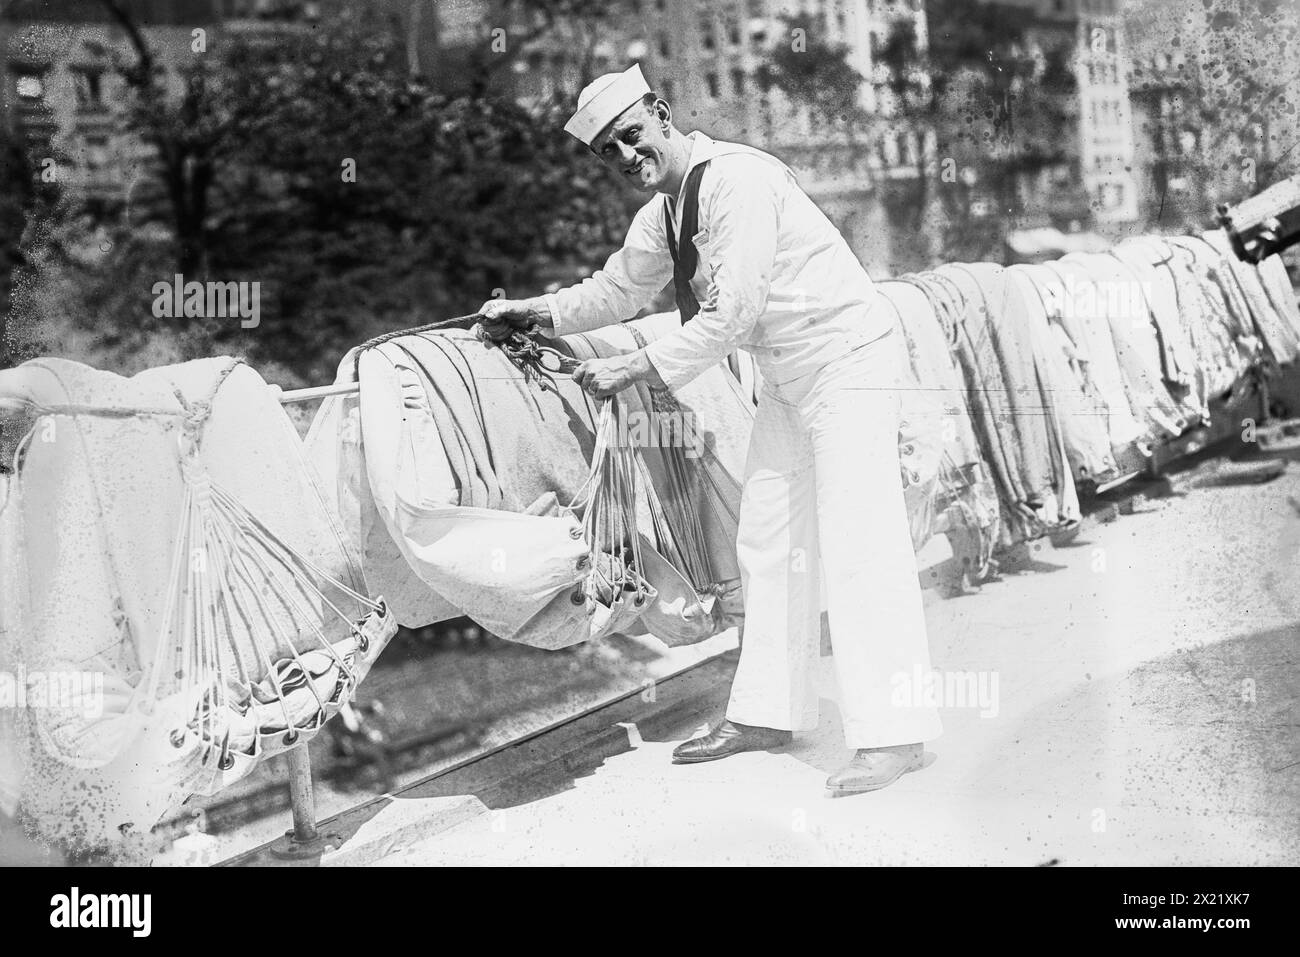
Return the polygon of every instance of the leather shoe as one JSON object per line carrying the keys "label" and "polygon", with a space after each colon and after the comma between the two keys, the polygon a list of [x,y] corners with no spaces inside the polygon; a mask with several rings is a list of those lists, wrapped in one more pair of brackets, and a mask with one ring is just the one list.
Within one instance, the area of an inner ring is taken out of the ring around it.
{"label": "leather shoe", "polygon": [[697,763],[720,759],[741,752],[771,749],[789,744],[792,740],[792,732],[788,731],[740,724],[725,719],[705,735],[680,744],[673,752],[673,763]]}
{"label": "leather shoe", "polygon": [[832,794],[849,794],[873,791],[887,786],[895,781],[905,773],[920,769],[923,765],[924,748],[922,743],[916,743],[873,749],[858,749],[852,761],[827,779],[826,788]]}

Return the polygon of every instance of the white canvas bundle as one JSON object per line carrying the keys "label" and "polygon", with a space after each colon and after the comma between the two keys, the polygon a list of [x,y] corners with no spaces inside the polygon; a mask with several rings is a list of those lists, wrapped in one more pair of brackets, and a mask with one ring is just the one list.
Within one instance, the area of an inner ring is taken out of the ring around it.
{"label": "white canvas bundle", "polygon": [[[734,552],[739,480],[753,413],[745,387],[720,365],[679,391],[676,400],[690,425],[690,501],[683,501],[680,452],[653,444],[639,448],[635,521],[642,534],[642,563],[655,593],[641,609],[591,608],[583,592],[593,577],[592,545],[581,528],[581,510],[566,513],[589,477],[599,411],[572,380],[561,374],[545,387],[526,379],[501,353],[462,329],[431,336],[401,335],[344,357],[339,382],[361,380],[360,394],[332,397],[322,406],[307,438],[307,449],[365,563],[366,577],[391,600],[400,620],[414,627],[465,614],[500,637],[541,648],[558,648],[620,630],[643,627],[670,644],[698,641],[718,631],[739,611],[739,573]],[[699,520],[698,546],[707,556],[716,604],[654,547],[669,535],[661,512],[688,506]],[[628,352],[679,324],[676,314],[663,314],[566,339],[575,359]],[[621,394],[628,418],[646,422],[655,410],[647,390],[637,388]],[[751,387],[756,378],[746,356],[741,363]]]}
{"label": "white canvas bundle", "polygon": [[[297,435],[263,379],[235,359],[212,359],[152,370],[129,379],[63,360],[43,358],[20,367],[31,417],[0,521],[7,657],[26,674],[32,699],[11,717],[8,761],[21,764],[20,811],[42,836],[73,848],[103,847],[129,832],[146,833],[171,806],[197,792],[208,793],[236,780],[269,755],[303,743],[344,704],[397,627],[382,600],[367,598],[365,582],[303,459]],[[35,696],[49,676],[94,676],[94,686],[73,699]]]}

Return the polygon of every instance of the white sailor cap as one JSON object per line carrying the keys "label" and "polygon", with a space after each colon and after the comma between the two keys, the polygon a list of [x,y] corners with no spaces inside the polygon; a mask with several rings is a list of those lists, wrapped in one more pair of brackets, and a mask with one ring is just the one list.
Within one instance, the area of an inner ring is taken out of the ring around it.
{"label": "white sailor cap", "polygon": [[597,135],[627,109],[651,91],[637,63],[624,72],[604,74],[593,81],[582,90],[579,96],[577,109],[563,129],[589,146]]}

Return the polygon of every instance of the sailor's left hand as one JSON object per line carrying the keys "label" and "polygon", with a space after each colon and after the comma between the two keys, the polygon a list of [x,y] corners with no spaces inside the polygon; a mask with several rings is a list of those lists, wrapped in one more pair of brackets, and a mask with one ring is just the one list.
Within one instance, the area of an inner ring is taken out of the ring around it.
{"label": "sailor's left hand", "polygon": [[596,358],[583,361],[572,373],[572,378],[579,383],[585,392],[597,398],[605,398],[615,395],[632,385],[638,379],[627,356],[616,356],[607,358]]}

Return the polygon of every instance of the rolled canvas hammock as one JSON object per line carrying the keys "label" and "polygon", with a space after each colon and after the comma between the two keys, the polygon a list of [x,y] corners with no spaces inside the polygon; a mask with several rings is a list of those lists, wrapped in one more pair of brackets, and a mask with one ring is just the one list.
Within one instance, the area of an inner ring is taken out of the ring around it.
{"label": "rolled canvas hammock", "polygon": [[[367,575],[390,598],[404,621],[416,625],[466,614],[500,637],[541,648],[559,648],[618,631],[648,630],[669,644],[698,641],[723,629],[741,610],[735,542],[742,462],[753,411],[742,386],[720,365],[669,398],[638,386],[604,412],[560,369],[579,359],[625,353],[671,328],[676,318],[665,314],[567,338],[544,350],[533,340],[518,339],[503,349],[483,341],[458,320],[381,337],[350,352],[339,367],[339,385],[357,384],[357,392],[328,397],[307,435],[307,450],[332,493],[345,528],[364,556]],[[629,603],[608,604],[619,593],[602,579],[629,575],[631,570],[646,580]],[[650,424],[651,431],[675,424],[687,431],[638,442],[634,426]],[[617,523],[618,533],[592,519],[593,508]]]}
{"label": "rolled canvas hammock", "polygon": [[1060,420],[1067,459],[1077,483],[1100,484],[1118,477],[1118,468],[1112,451],[1105,403],[1090,376],[1087,353],[1076,346],[1052,309],[1060,305],[1052,293],[1057,277],[1044,265],[1016,265],[1007,269],[1010,279],[1019,285],[1026,305],[1026,321],[1041,348],[1040,359],[1046,371],[1046,378],[1061,409]]}
{"label": "rolled canvas hammock", "polygon": [[973,582],[981,580],[992,572],[992,554],[999,535],[1000,514],[997,495],[974,433],[967,406],[965,385],[955,364],[943,325],[935,314],[931,301],[919,285],[905,281],[884,281],[877,286],[882,308],[889,309],[896,331],[906,339],[912,375],[911,389],[904,396],[905,408],[914,394],[927,397],[934,410],[928,414],[912,409],[905,413],[931,434],[930,443],[938,446],[938,461],[932,481],[909,482],[904,491],[915,550],[920,550],[935,534],[946,534],[958,564],[967,569]]}
{"label": "rolled canvas hammock", "polygon": [[942,326],[965,385],[965,407],[1000,503],[1001,520],[996,526],[998,546],[1006,547],[1071,523],[1078,517],[1074,483],[1065,455],[1056,405],[1040,380],[1047,370],[1039,366],[1024,315],[1029,305],[1004,270],[991,264],[964,264],[901,277],[925,294]]}
{"label": "rolled canvas hammock", "polygon": [[[308,741],[349,699],[397,627],[383,599],[369,597],[362,574],[307,468],[296,433],[263,379],[235,359],[207,359],[145,372],[129,379],[63,360],[43,358],[4,375],[25,388],[0,392],[19,396],[31,419],[0,511],[2,670],[27,676],[28,707],[0,709],[5,764],[20,772],[8,795],[36,831],[71,848],[99,846],[128,831],[145,832],[171,807],[195,793],[212,793],[249,773],[260,761]],[[49,675],[94,676],[101,693],[35,701]]]}

